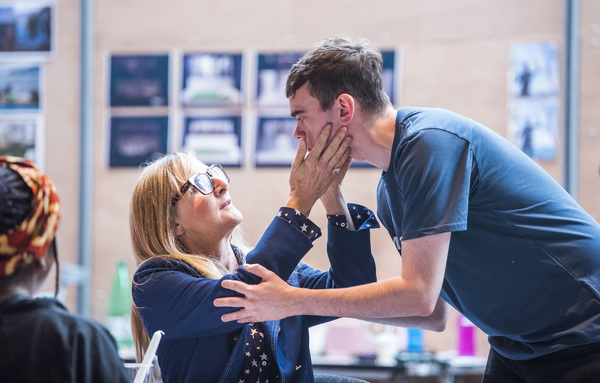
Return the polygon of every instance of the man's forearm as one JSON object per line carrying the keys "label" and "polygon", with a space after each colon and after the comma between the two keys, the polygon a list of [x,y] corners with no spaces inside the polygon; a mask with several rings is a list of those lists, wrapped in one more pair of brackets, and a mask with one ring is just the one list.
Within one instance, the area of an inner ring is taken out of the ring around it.
{"label": "man's forearm", "polygon": [[404,284],[400,277],[380,282],[346,288],[321,290],[295,289],[286,306],[286,312],[287,316],[296,315],[310,315],[348,317],[360,319],[392,318],[418,316],[422,317],[432,315],[434,308],[429,308],[418,290],[403,288]]}
{"label": "man's forearm", "polygon": [[414,328],[420,328],[437,332],[441,332],[445,330],[450,310],[449,305],[439,297],[438,302],[434,311],[430,316],[414,316],[406,317],[384,318],[376,318],[366,319],[366,321],[401,327]]}

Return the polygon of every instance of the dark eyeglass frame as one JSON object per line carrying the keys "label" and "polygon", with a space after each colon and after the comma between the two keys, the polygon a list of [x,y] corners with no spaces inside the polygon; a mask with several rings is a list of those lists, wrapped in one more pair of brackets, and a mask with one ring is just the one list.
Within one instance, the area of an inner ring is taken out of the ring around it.
{"label": "dark eyeglass frame", "polygon": [[[181,187],[178,193],[176,193],[171,202],[173,206],[179,201],[191,186],[194,186],[198,191],[204,195],[211,194],[215,188],[213,178],[217,178],[229,183],[230,180],[222,166],[219,164],[213,164],[208,168],[206,172],[201,172],[197,173],[185,182]],[[208,180],[210,184],[210,190],[203,187],[203,183],[198,182],[199,178],[200,179]]]}

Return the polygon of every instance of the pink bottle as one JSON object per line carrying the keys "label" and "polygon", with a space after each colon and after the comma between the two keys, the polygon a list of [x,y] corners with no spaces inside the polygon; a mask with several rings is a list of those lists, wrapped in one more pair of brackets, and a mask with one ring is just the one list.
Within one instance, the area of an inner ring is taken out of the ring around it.
{"label": "pink bottle", "polygon": [[457,325],[458,335],[457,340],[458,338],[457,345],[458,355],[465,356],[471,356],[475,355],[475,328],[474,324],[465,317],[462,314],[458,313]]}

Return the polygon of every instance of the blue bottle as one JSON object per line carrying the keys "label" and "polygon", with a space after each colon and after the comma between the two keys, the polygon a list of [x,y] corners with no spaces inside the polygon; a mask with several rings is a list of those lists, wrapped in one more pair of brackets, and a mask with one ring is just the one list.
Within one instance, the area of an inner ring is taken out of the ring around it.
{"label": "blue bottle", "polygon": [[407,351],[411,352],[420,353],[424,351],[423,329],[407,328],[408,336],[408,340]]}

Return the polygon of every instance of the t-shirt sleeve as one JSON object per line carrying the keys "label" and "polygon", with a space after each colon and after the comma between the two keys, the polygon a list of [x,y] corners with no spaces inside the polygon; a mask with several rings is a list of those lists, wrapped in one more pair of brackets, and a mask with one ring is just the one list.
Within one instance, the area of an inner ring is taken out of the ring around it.
{"label": "t-shirt sleeve", "polygon": [[439,129],[423,129],[406,139],[402,146],[399,161],[400,166],[396,168],[396,177],[404,202],[404,209],[402,229],[403,240],[411,239],[439,233],[466,230],[467,226],[467,219],[471,169],[473,161],[469,142],[455,134]]}

